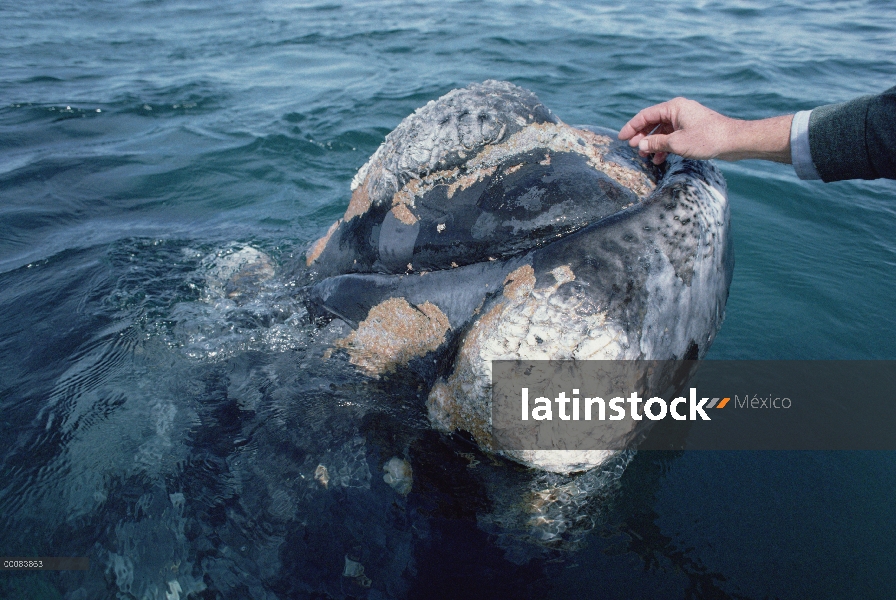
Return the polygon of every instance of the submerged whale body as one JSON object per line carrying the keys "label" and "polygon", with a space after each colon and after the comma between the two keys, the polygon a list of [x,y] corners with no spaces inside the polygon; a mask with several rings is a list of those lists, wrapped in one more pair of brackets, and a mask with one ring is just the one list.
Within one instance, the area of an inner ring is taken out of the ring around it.
{"label": "submerged whale body", "polygon": [[[572,127],[563,123],[530,92],[506,82],[488,81],[453,91],[417,110],[394,130],[354,178],[351,202],[344,216],[308,251],[307,264],[319,277],[307,296],[311,314],[344,320],[353,331],[334,343],[331,356],[344,352],[359,371],[374,378],[408,367],[428,370],[433,384],[426,401],[429,418],[440,429],[467,431],[482,448],[544,470],[569,473],[601,465],[614,454],[605,450],[521,450],[502,446],[491,430],[491,361],[498,359],[702,359],[721,325],[733,268],[726,187],[720,173],[711,163],[672,158],[660,169],[648,163],[606,129]],[[611,434],[628,440],[630,430]]]}

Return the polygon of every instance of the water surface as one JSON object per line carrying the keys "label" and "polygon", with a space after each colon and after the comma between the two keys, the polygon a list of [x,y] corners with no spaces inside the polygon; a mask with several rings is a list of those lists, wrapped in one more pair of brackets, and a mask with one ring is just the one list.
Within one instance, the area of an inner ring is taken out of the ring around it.
{"label": "water surface", "polygon": [[[253,2],[91,0],[34,4],[0,1],[0,376],[0,555],[90,556],[90,572],[2,575],[2,597],[86,598],[181,597],[211,598],[658,597],[807,598],[886,597],[894,582],[896,461],[892,453],[639,453],[614,488],[590,498],[589,520],[555,549],[534,543],[513,525],[515,494],[533,484],[530,475],[495,464],[462,441],[428,432],[414,380],[370,387],[314,359],[332,332],[309,327],[291,275],[305,250],[346,208],[353,174],[404,116],[455,87],[494,77],[532,89],[563,121],[619,128],[639,108],[680,94],[733,116],[759,119],[884,90],[896,82],[896,6],[887,1],[622,3],[588,6],[573,2]],[[720,166],[729,184],[736,265],[726,319],[709,359],[896,359],[895,188],[892,182],[801,183],[788,166],[749,161]],[[225,298],[213,284],[215,264],[249,246],[270,255],[278,273],[257,297],[241,305]],[[392,456],[407,457],[415,468],[414,489],[404,498],[383,483],[381,465]],[[363,564],[368,581],[343,576],[347,558]],[[326,490],[313,478],[317,464],[328,464],[333,477]]]}

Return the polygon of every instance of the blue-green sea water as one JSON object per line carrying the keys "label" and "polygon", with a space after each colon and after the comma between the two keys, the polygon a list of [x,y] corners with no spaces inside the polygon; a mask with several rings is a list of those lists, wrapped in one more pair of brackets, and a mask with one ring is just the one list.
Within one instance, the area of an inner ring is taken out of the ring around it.
{"label": "blue-green sea water", "polygon": [[[641,107],[681,94],[742,119],[774,116],[884,90],[896,83],[896,4],[888,0],[794,2],[765,0],[597,3],[514,1],[373,2],[142,0],[29,3],[0,0],[0,556],[88,556],[90,570],[54,573],[0,573],[0,597],[14,598],[891,598],[896,588],[896,455],[882,452],[700,452],[636,454],[614,490],[591,498],[587,524],[555,546],[535,543],[506,519],[517,480],[503,485],[500,468],[467,444],[427,430],[421,398],[410,383],[402,393],[358,385],[322,361],[294,283],[303,252],[346,209],[351,177],[403,117],[452,89],[487,79],[503,79],[530,89],[565,122],[618,128]],[[896,359],[896,187],[894,182],[801,182],[789,166],[749,161],[719,164],[729,184],[736,266],[724,325],[709,354],[710,359]],[[276,275],[251,301],[236,304],[215,288],[215,268],[246,247],[270,255]],[[407,457],[414,470],[413,490],[404,498],[383,483],[381,466],[392,455]],[[329,485],[314,479],[317,465],[329,465]]]}

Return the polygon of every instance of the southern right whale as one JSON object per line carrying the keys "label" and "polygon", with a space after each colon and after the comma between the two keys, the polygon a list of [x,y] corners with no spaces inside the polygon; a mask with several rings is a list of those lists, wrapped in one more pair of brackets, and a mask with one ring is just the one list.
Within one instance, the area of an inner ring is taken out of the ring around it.
{"label": "southern right whale", "polygon": [[[574,128],[557,119],[532,93],[505,82],[489,81],[451,92],[404,119],[357,174],[351,202],[345,214],[308,252],[308,264],[318,281],[307,293],[311,313],[345,321],[354,331],[334,343],[329,354],[344,352],[361,373],[374,377],[409,367],[427,370],[433,383],[426,402],[430,419],[439,429],[468,431],[481,447],[537,468],[564,473],[586,470],[607,461],[614,452],[603,450],[522,450],[506,447],[493,437],[491,418],[491,361],[498,359],[698,359],[704,356],[722,323],[733,267],[726,185],[712,163],[672,158],[662,170],[650,165],[606,128]],[[632,435],[627,429],[605,434],[617,440]]]}

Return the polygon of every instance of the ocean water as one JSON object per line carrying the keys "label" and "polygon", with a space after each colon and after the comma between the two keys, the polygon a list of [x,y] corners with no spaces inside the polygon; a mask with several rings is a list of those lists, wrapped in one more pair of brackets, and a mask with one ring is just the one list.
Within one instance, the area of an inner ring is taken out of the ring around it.
{"label": "ocean water", "polygon": [[[342,368],[316,360],[332,332],[311,327],[295,292],[304,250],[346,209],[352,175],[404,116],[452,89],[487,79],[505,79],[531,90],[565,122],[618,128],[641,107],[682,94],[732,116],[759,119],[884,90],[896,82],[896,4],[885,0],[774,2],[769,0],[593,3],[572,2],[326,2],[169,0],[26,3],[0,2],[0,556],[89,556],[92,566],[85,572],[0,574],[0,598],[889,598],[896,587],[896,454],[881,452],[639,452],[616,472],[594,475],[567,531],[541,531],[553,543],[541,544],[518,521],[520,497],[561,483],[494,462],[461,439],[443,437],[427,428],[417,381],[362,385]],[[749,161],[719,164],[729,184],[736,263],[726,319],[708,359],[896,359],[896,184],[892,182],[800,182],[789,166]],[[270,257],[274,277],[239,304],[225,295],[226,267],[256,250]],[[407,458],[415,472],[411,494],[400,496],[383,482],[381,466],[393,456]],[[328,466],[328,486],[322,486],[318,464]]]}

